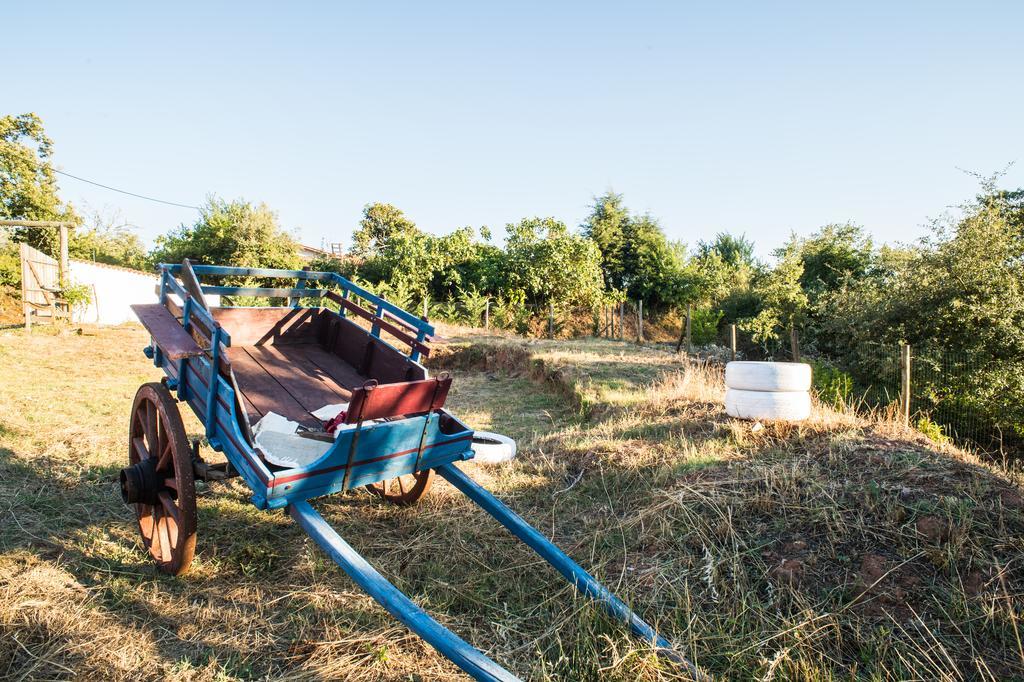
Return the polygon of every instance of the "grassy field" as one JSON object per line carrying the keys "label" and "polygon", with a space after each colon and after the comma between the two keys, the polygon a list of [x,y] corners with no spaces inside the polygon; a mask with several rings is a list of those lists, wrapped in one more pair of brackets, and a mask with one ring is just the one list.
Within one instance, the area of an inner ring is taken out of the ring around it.
{"label": "grassy field", "polygon": [[[1008,679],[1024,675],[1024,510],[1019,479],[894,425],[820,409],[807,425],[757,427],[724,417],[718,373],[686,364],[664,352],[609,341],[535,342],[457,337],[432,365],[456,376],[449,406],[474,427],[507,433],[520,441],[520,457],[501,469],[465,464],[467,470],[612,587],[708,672],[721,679]],[[147,339],[138,327],[63,332],[0,330],[0,677],[14,679],[460,679],[459,672],[362,594],[282,512],[258,512],[237,480],[200,490],[198,551],[191,570],[179,579],[158,575],[143,552],[129,511],[119,500],[114,478],[126,459],[127,416],[137,385],[160,377],[140,352]],[[560,680],[674,680],[687,678],[573,596],[570,588],[481,512],[440,481],[425,501],[410,510],[388,507],[362,492],[320,500],[316,506],[341,534],[389,578],[453,630],[525,678]]]}

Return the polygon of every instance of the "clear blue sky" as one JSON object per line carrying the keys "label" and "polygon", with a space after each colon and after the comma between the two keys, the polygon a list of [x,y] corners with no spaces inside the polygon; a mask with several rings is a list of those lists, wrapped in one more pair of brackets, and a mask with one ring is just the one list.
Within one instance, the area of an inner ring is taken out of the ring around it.
{"label": "clear blue sky", "polygon": [[[721,230],[747,233],[765,257],[793,231],[804,234],[827,222],[851,220],[867,227],[880,241],[908,241],[922,234],[925,219],[972,195],[977,184],[957,167],[988,174],[1017,161],[1004,180],[1006,186],[1024,186],[1024,2],[699,3],[349,3],[156,3],[17,2],[3,8],[1,113],[38,112],[56,144],[56,167],[102,183],[186,204],[200,204],[208,193],[267,202],[307,244],[348,239],[364,204],[375,201],[393,202],[424,228],[437,233],[465,225],[500,227],[527,215],[553,216],[577,226],[592,196],[614,187],[632,209],[656,215],[670,237],[692,244]],[[120,209],[145,240],[195,218],[195,212],[137,200],[62,177],[62,195],[80,206]]]}

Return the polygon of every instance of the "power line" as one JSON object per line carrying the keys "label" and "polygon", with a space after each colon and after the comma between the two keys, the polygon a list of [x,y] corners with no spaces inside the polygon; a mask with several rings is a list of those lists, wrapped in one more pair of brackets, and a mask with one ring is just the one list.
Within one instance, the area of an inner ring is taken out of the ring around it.
{"label": "power line", "polygon": [[99,187],[116,192],[142,199],[159,203],[202,211],[200,207],[159,199],[131,192],[113,187],[93,181],[53,168],[53,172]]}
{"label": "power line", "polygon": [[[200,207],[160,199],[139,194],[113,187],[77,176],[70,173],[53,168],[51,163],[50,168],[53,172],[96,186],[112,191],[146,200],[169,205],[201,211]],[[26,149],[20,145],[8,142],[4,140],[0,140],[0,142],[11,148],[25,154],[27,160],[41,167],[45,167],[47,165],[37,159]]]}

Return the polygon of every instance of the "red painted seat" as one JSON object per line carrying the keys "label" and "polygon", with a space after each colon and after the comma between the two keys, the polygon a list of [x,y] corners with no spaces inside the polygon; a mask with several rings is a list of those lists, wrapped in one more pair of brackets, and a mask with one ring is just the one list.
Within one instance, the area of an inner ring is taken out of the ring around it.
{"label": "red painted seat", "polygon": [[363,420],[423,414],[443,407],[451,385],[451,377],[446,374],[426,380],[379,385],[372,381],[352,391],[346,422],[350,424]]}

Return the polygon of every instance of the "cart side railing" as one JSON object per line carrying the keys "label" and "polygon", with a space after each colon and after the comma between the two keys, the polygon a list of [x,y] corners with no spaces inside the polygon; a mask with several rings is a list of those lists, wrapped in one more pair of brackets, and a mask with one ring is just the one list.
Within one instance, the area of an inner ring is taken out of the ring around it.
{"label": "cart side railing", "polygon": [[[169,293],[173,292],[183,300],[181,323],[186,332],[192,333],[198,331],[209,343],[207,351],[210,355],[210,376],[216,378],[218,373],[223,349],[231,345],[230,333],[214,320],[209,310],[203,305],[197,305],[195,300],[174,277],[164,270],[161,277],[160,292],[160,303],[166,306]],[[217,386],[217,381],[211,380],[207,388],[205,422],[206,426],[206,435],[208,439],[215,437],[215,413]],[[180,399],[185,399],[184,388],[179,382],[178,391]],[[158,357],[155,364],[161,364]],[[187,362],[187,358],[183,358],[183,362]],[[197,330],[197,320],[200,324]]]}
{"label": "cart side railing", "polygon": [[[147,352],[156,366],[163,368],[168,375],[168,388],[174,391],[179,399],[189,405],[203,424],[207,440],[214,449],[228,454],[232,465],[256,493],[257,506],[265,505],[266,489],[273,479],[273,474],[256,455],[250,444],[251,436],[241,430],[241,424],[249,424],[240,411],[226,350],[231,344],[231,335],[213,317],[211,312],[184,288],[167,269],[162,269],[159,291],[160,303],[187,334],[189,339],[198,341],[190,352],[167,357],[155,338]],[[171,299],[172,293],[181,301],[180,305]]]}
{"label": "cart side railing", "polygon": [[[397,349],[414,361],[430,353],[426,343],[436,334],[433,325],[336,273],[315,271],[200,265],[192,264],[191,269],[196,276],[253,277],[297,280],[297,286],[284,288],[201,285],[202,293],[232,296],[246,296],[288,299],[290,307],[298,307],[302,298],[325,298],[339,305],[338,313],[343,317],[355,315],[369,321],[371,335],[377,338],[385,331],[408,347],[408,351]],[[161,291],[166,280],[177,284],[175,277],[182,273],[183,264],[161,264]],[[310,286],[310,282],[326,284],[325,288]],[[364,301],[370,309],[359,305],[358,299]],[[183,288],[178,284],[176,293]]]}

